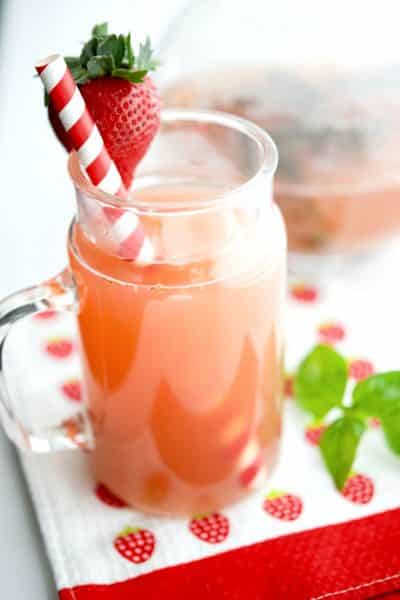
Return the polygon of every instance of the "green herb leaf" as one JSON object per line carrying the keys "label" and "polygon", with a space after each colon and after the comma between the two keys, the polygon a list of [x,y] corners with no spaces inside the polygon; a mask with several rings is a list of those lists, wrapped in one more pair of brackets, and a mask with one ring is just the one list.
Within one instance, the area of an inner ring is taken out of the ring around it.
{"label": "green herb leaf", "polygon": [[80,55],[80,62],[82,67],[87,67],[87,65],[90,59],[97,54],[97,48],[98,40],[95,38],[91,38],[88,42],[84,44],[83,48]]}
{"label": "green herb leaf", "polygon": [[348,416],[344,416],[336,420],[326,429],[321,438],[319,446],[325,463],[338,489],[342,489],[348,477],[352,467],[360,440],[365,430],[365,425],[360,419]]}
{"label": "green herb leaf", "polygon": [[136,62],[136,68],[139,70],[144,70],[148,71],[156,69],[158,65],[158,61],[152,58],[153,54],[153,50],[151,44],[149,36],[147,36],[144,44],[140,43],[139,49],[139,53]]}
{"label": "green herb leaf", "polygon": [[98,56],[92,57],[89,61],[87,65],[88,77],[92,79],[103,77],[112,73],[113,69],[115,68],[115,64],[113,56]]}
{"label": "green herb leaf", "polygon": [[333,407],[341,405],[347,381],[347,365],[345,359],[329,346],[322,345],[318,345],[308,354],[302,362],[295,377],[294,386],[294,391],[296,399],[303,408],[318,419],[323,418]]}
{"label": "green herb leaf", "polygon": [[358,383],[355,387],[353,393],[353,406],[367,416],[373,416],[383,418],[387,415],[391,415],[395,413],[400,413],[400,371],[392,371],[385,373],[374,375]]}
{"label": "green herb leaf", "polygon": [[143,70],[131,71],[124,69],[114,69],[112,72],[112,76],[118,78],[126,79],[132,83],[141,83],[146,75],[148,70]]}
{"label": "green herb leaf", "polygon": [[396,454],[400,455],[400,412],[395,414],[381,418],[381,424],[388,447]]}
{"label": "green herb leaf", "polygon": [[106,37],[108,34],[108,24],[109,23],[105,22],[104,23],[98,24],[93,27],[92,32],[92,36],[95,37],[101,38],[102,37]]}

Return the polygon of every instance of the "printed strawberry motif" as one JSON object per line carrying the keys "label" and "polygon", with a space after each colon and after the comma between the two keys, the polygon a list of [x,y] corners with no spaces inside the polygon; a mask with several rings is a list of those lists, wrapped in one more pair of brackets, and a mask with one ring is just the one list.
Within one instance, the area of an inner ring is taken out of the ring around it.
{"label": "printed strawberry motif", "polygon": [[55,358],[66,358],[71,355],[73,349],[73,345],[72,341],[66,338],[52,338],[46,342],[45,347],[45,351],[50,355]]}
{"label": "printed strawberry motif", "polygon": [[318,446],[322,435],[326,429],[327,425],[319,422],[315,422],[307,426],[305,433],[305,438],[310,444],[314,446]]}
{"label": "printed strawberry motif", "polygon": [[341,492],[346,499],[357,504],[366,504],[370,502],[374,494],[374,485],[372,480],[368,476],[357,473],[353,473],[348,478]]}
{"label": "printed strawberry motif", "polygon": [[[99,129],[107,149],[118,169],[126,187],[130,187],[136,166],[145,154],[158,129],[160,122],[161,101],[156,87],[148,73],[156,69],[158,63],[154,59],[149,37],[139,48],[138,52],[134,53],[131,43],[131,36],[109,34],[107,22],[93,27],[91,39],[86,42],[79,57],[66,57],[66,61],[83,97],[91,115]],[[69,152],[72,148],[69,137],[65,132],[55,108],[50,104],[48,108],[49,120],[58,139]]]}
{"label": "printed strawberry motif", "polygon": [[304,284],[299,283],[291,286],[290,291],[292,298],[304,303],[311,303],[315,302],[318,298],[318,292],[316,288],[312,286]]}
{"label": "printed strawberry motif", "polygon": [[47,310],[36,314],[34,318],[39,321],[43,321],[52,319],[53,318],[57,315],[57,311],[53,310]]}
{"label": "printed strawberry motif", "polygon": [[122,499],[117,496],[112,492],[102,483],[97,483],[95,490],[95,495],[100,501],[108,506],[115,508],[122,508],[128,506]]}
{"label": "printed strawberry motif", "polygon": [[348,367],[349,371],[349,376],[357,381],[361,381],[361,380],[365,379],[374,373],[374,366],[370,361],[361,359],[355,359],[350,361]]}
{"label": "printed strawberry motif", "polygon": [[284,393],[285,397],[293,398],[293,396],[294,376],[290,374],[286,374],[285,376],[284,385]]}
{"label": "printed strawberry motif", "polygon": [[343,326],[339,323],[330,322],[322,324],[318,327],[318,336],[321,342],[327,344],[334,344],[344,339],[345,335],[345,330]]}
{"label": "printed strawberry motif", "polygon": [[264,510],[269,513],[273,517],[285,521],[292,521],[297,519],[301,514],[303,507],[302,500],[298,496],[281,491],[274,490],[266,496],[263,506]]}
{"label": "printed strawberry motif", "polygon": [[222,543],[228,536],[230,527],[228,518],[220,513],[213,513],[206,515],[195,515],[189,524],[190,531],[197,537],[203,541],[211,544]]}
{"label": "printed strawberry motif", "polygon": [[121,556],[127,560],[136,564],[144,563],[149,560],[154,551],[156,541],[153,533],[149,530],[138,528],[127,527],[120,532],[114,541],[114,546]]}
{"label": "printed strawberry motif", "polygon": [[81,382],[77,379],[70,379],[62,384],[61,389],[63,394],[70,400],[76,402],[80,402],[82,398],[81,387]]}

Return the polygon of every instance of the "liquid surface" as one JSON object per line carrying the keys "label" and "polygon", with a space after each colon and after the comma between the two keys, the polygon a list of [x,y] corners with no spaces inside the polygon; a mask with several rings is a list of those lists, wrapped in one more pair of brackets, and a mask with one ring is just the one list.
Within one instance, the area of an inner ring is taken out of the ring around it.
{"label": "liquid surface", "polygon": [[[276,459],[281,423],[282,309],[285,289],[285,252],[282,225],[276,209],[270,209],[271,226],[280,236],[266,241],[265,230],[255,222],[245,227],[238,216],[226,213],[224,218],[191,217],[176,224],[152,223],[165,244],[167,240],[178,250],[200,248],[199,257],[193,262],[138,267],[108,255],[91,243],[77,224],[73,233],[74,252],[70,247],[71,266],[78,284],[81,303],[79,318],[86,395],[96,440],[92,458],[96,478],[128,502],[143,510],[167,514],[188,514],[212,510],[241,498],[254,486],[264,481]],[[169,191],[159,188],[145,192],[149,198],[168,200]],[[221,239],[226,240],[225,251],[221,250]],[[232,217],[236,234],[230,232]],[[186,188],[186,197],[196,193]]]}

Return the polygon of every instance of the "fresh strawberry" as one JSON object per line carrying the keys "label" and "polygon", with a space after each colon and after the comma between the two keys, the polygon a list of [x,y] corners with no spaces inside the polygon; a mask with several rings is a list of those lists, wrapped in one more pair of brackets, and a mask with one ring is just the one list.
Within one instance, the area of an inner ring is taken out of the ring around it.
{"label": "fresh strawberry", "polygon": [[322,435],[326,429],[327,425],[323,423],[313,423],[306,427],[305,434],[305,438],[310,444],[314,446],[318,446]]}
{"label": "fresh strawberry", "polygon": [[77,379],[70,379],[62,384],[61,389],[64,395],[69,399],[76,402],[80,402],[82,397],[81,390],[81,382]]}
{"label": "fresh strawberry", "polygon": [[374,494],[374,485],[372,480],[367,476],[357,473],[353,473],[347,480],[341,492],[344,497],[353,503],[362,504],[366,504],[370,502]]}
{"label": "fresh strawberry", "polygon": [[66,338],[52,338],[46,342],[45,347],[45,351],[50,355],[56,358],[65,358],[71,355],[73,349],[73,345],[72,341]]}
{"label": "fresh strawberry", "polygon": [[[66,57],[66,61],[86,103],[88,109],[99,129],[109,153],[116,164],[126,187],[130,187],[136,166],[145,154],[159,127],[161,103],[157,90],[148,72],[155,69],[158,63],[152,58],[153,51],[148,37],[145,43],[140,45],[137,57],[133,52],[130,36],[108,34],[108,27],[105,23],[94,27],[91,39],[85,44],[79,57]],[[69,152],[72,148],[55,111],[50,104],[49,109],[49,119],[58,138]]]}
{"label": "fresh strawberry", "polygon": [[153,533],[145,529],[127,527],[117,535],[114,541],[114,546],[121,556],[131,562],[137,564],[146,562],[150,558],[154,551],[156,541]]}
{"label": "fresh strawberry", "polygon": [[320,341],[326,344],[334,344],[339,341],[343,340],[345,336],[345,329],[341,324],[332,322],[323,324],[318,327],[318,336],[320,339]]}
{"label": "fresh strawberry", "polygon": [[190,531],[197,537],[203,541],[212,544],[223,542],[227,537],[229,533],[229,521],[227,517],[219,513],[213,513],[206,515],[195,515],[189,524]]}
{"label": "fresh strawberry", "polygon": [[127,506],[124,500],[123,500],[117,496],[112,492],[102,483],[98,483],[95,488],[95,495],[100,501],[108,506],[115,508],[122,508]]}
{"label": "fresh strawberry", "polygon": [[53,318],[57,315],[57,311],[53,310],[47,310],[36,314],[35,317],[35,319],[40,321],[43,320],[48,320]]}
{"label": "fresh strawberry", "polygon": [[300,284],[296,284],[290,287],[290,291],[291,297],[301,302],[307,303],[311,303],[315,302],[318,298],[318,292],[316,288],[309,285]]}
{"label": "fresh strawberry", "polygon": [[365,379],[374,373],[374,365],[369,361],[360,359],[350,360],[348,367],[349,371],[349,376],[358,381]]}
{"label": "fresh strawberry", "polygon": [[301,514],[303,507],[302,501],[298,496],[279,491],[271,491],[266,497],[263,506],[264,510],[274,517],[274,518],[286,521],[292,521],[297,519]]}

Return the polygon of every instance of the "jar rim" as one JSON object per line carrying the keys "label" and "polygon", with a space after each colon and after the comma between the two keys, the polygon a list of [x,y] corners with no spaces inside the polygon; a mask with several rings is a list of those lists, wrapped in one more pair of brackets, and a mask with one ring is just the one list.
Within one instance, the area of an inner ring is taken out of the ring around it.
{"label": "jar rim", "polygon": [[68,171],[76,189],[85,195],[97,201],[101,206],[119,208],[139,214],[148,214],[150,209],[152,216],[163,216],[173,208],[175,213],[197,213],[223,206],[227,201],[232,202],[237,194],[242,194],[258,180],[262,177],[273,177],[278,165],[278,151],[274,141],[266,131],[248,120],[223,112],[203,110],[175,109],[164,109],[161,115],[162,124],[188,122],[217,125],[234,130],[245,135],[254,142],[259,151],[260,157],[259,163],[255,172],[234,188],[217,193],[211,198],[207,197],[207,202],[200,199],[186,203],[182,202],[177,210],[176,204],[172,207],[164,203],[162,208],[158,208],[151,202],[134,198],[127,200],[122,200],[116,196],[102,191],[95,187],[84,174],[80,166],[76,152],[72,152],[68,159]]}

